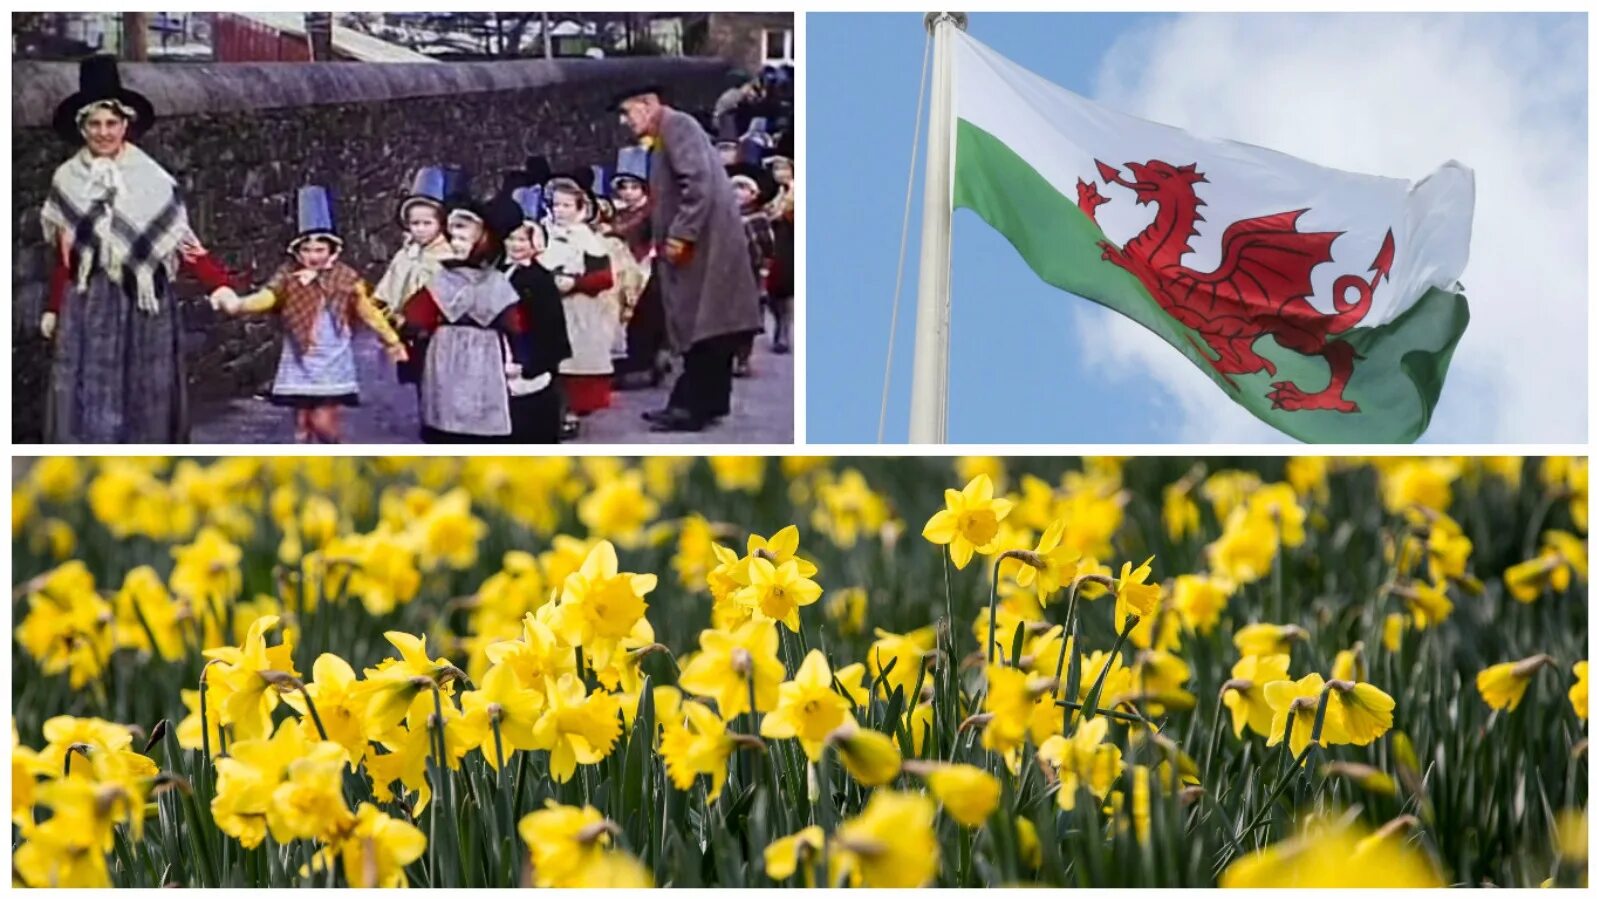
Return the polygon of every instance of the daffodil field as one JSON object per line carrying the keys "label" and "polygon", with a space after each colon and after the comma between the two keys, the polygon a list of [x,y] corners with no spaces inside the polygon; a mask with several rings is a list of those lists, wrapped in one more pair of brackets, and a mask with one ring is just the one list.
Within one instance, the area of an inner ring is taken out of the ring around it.
{"label": "daffodil field", "polygon": [[1575,886],[1587,883],[1587,465],[1585,459],[775,458],[53,458],[18,460],[12,487],[12,884],[18,886],[356,887],[617,886]]}

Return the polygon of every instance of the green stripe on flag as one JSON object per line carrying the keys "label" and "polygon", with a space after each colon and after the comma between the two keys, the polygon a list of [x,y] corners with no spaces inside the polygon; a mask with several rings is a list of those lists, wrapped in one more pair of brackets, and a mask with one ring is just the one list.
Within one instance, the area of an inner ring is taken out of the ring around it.
{"label": "green stripe on flag", "polygon": [[957,125],[954,206],[972,210],[1008,240],[1037,275],[1047,283],[1127,315],[1181,351],[1231,397],[1268,424],[1301,441],[1327,443],[1374,443],[1413,442],[1425,431],[1437,401],[1454,348],[1470,318],[1463,295],[1432,289],[1394,320],[1378,327],[1353,328],[1340,337],[1360,354],[1344,395],[1360,406],[1358,413],[1274,410],[1267,396],[1274,381],[1291,381],[1309,393],[1327,385],[1330,371],[1324,359],[1281,348],[1266,334],[1252,348],[1277,366],[1276,374],[1231,375],[1235,387],[1219,375],[1193,344],[1207,348],[1200,336],[1165,312],[1135,276],[1102,258],[1098,242],[1107,239],[1096,223],[1003,142],[963,119]]}

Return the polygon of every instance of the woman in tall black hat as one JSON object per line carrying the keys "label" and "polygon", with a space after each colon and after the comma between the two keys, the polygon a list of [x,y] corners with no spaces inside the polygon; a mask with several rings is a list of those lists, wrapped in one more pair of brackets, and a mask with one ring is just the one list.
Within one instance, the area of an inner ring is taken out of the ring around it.
{"label": "woman in tall black hat", "polygon": [[208,255],[192,230],[175,178],[133,143],[154,124],[155,110],[146,97],[122,86],[114,56],[100,55],[82,61],[79,90],[57,106],[52,127],[76,152],[56,169],[41,215],[45,237],[57,258],[40,332],[54,343],[45,431],[47,443],[186,443],[189,433],[180,322],[171,282],[181,268],[197,278],[217,302],[232,295],[228,273]]}

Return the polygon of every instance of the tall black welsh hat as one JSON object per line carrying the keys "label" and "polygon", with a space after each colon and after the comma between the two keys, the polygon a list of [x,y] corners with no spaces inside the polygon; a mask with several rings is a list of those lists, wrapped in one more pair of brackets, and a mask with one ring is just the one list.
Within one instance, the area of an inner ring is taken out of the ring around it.
{"label": "tall black welsh hat", "polygon": [[75,146],[85,143],[78,121],[78,114],[86,107],[98,102],[113,101],[132,113],[128,134],[129,139],[136,139],[144,134],[155,121],[155,110],[148,97],[122,87],[116,57],[109,54],[99,54],[83,59],[80,64],[80,89],[60,103],[53,116],[52,127],[64,139]]}

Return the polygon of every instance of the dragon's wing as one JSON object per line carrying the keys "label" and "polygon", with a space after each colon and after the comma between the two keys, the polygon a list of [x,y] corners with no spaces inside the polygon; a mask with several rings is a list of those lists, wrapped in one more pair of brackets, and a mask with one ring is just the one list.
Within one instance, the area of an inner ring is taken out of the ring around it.
{"label": "dragon's wing", "polygon": [[1170,272],[1170,294],[1177,305],[1184,307],[1200,318],[1211,320],[1230,317],[1251,318],[1262,315],[1280,315],[1289,301],[1309,296],[1313,291],[1310,274],[1317,265],[1332,260],[1331,245],[1342,232],[1298,232],[1297,221],[1306,210],[1296,210],[1237,221],[1228,227],[1222,237],[1222,260],[1213,272],[1203,273],[1184,268]]}

